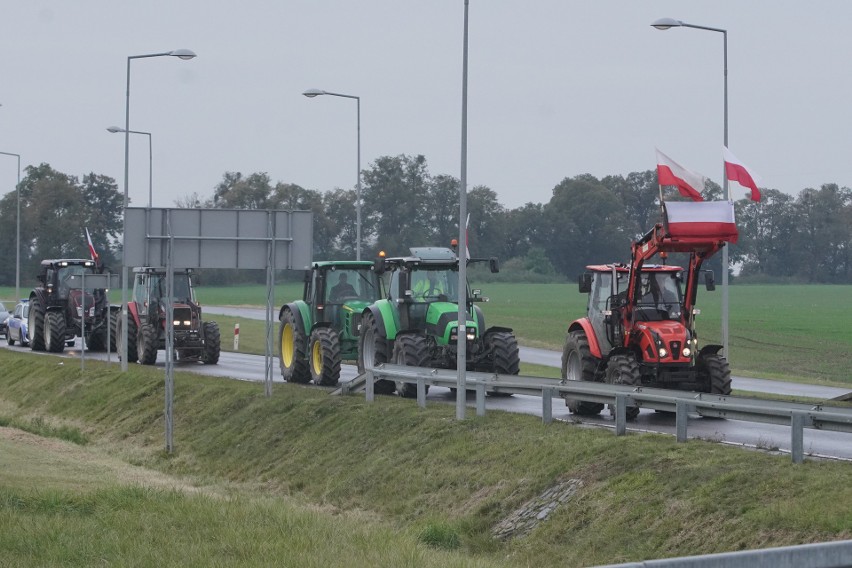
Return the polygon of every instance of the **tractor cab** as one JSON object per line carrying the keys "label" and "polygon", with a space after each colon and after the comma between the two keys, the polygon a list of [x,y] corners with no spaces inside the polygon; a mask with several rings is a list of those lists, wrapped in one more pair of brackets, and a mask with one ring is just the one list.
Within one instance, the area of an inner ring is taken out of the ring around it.
{"label": "tractor cab", "polygon": [[[303,297],[306,304],[310,307],[312,323],[330,323],[335,327],[345,321],[351,320],[351,314],[359,314],[363,308],[382,297],[383,293],[381,278],[372,270],[374,263],[366,261],[330,261],[328,262],[314,262],[312,270],[306,271]],[[357,336],[357,329],[350,330],[353,336]]]}

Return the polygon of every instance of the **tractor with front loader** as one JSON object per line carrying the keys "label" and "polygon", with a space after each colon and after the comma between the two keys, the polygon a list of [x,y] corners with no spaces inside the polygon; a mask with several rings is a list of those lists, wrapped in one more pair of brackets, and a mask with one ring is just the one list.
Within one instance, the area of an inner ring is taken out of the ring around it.
{"label": "tractor with front loader", "polygon": [[[28,330],[30,347],[34,351],[62,352],[66,345],[73,346],[75,337],[82,334],[87,349],[91,351],[105,351],[109,340],[110,324],[110,312],[118,309],[109,306],[107,291],[103,289],[85,290],[78,288],[85,274],[98,274],[102,271],[93,260],[79,259],[42,259],[37,278],[40,284],[32,290],[29,296]],[[71,283],[80,278],[76,285]],[[113,341],[111,349],[116,349]]]}
{"label": "tractor with front loader", "polygon": [[[730,368],[720,345],[710,344],[699,347],[695,318],[700,312],[696,305],[700,276],[704,273],[706,290],[714,290],[713,271],[702,271],[702,264],[729,242],[736,243],[737,237],[732,202],[668,202],[663,205],[663,220],[633,244],[630,264],[589,265],[579,279],[580,292],[589,294],[586,316],[572,322],[569,326],[562,357],[562,381],[588,381],[723,394],[731,393]],[[594,415],[603,410],[603,404],[566,397],[566,403],[571,412],[581,415]],[[665,264],[669,253],[684,253],[689,256],[686,268]],[[627,407],[627,417],[631,419],[638,415],[639,407]],[[656,256],[661,263],[652,264]]]}
{"label": "tractor with front loader", "polygon": [[[453,249],[438,247],[411,247],[409,256],[390,258],[380,257],[375,261],[376,273],[390,272],[387,296],[364,309],[361,319],[361,329],[358,353],[359,372],[388,361],[403,365],[449,369],[457,369],[457,351],[458,333],[466,336],[466,370],[512,375],[519,373],[519,351],[517,341],[511,329],[502,327],[486,327],[484,313],[475,303],[485,301],[479,290],[470,291],[469,284],[459,291],[459,259]],[[395,390],[403,397],[416,397],[416,386],[408,383],[379,380],[374,385],[375,393],[390,394]],[[475,262],[489,262],[492,273],[500,270],[496,258],[466,260],[469,264]],[[459,326],[458,318],[460,301],[466,305],[466,321]]]}
{"label": "tractor with front loader", "polygon": [[365,307],[382,297],[382,285],[380,277],[374,270],[373,261],[326,261],[313,263],[305,273],[303,298],[283,305],[279,312],[279,360],[282,377],[290,383],[309,383],[312,379],[315,385],[334,386],[339,380],[342,360],[355,360],[357,356],[358,340],[361,321],[361,314]]}
{"label": "tractor with front loader", "polygon": [[[167,302],[169,298],[167,287],[167,272],[163,267],[138,267],[133,269],[134,279],[132,298],[127,307],[127,344],[126,349],[121,345],[122,323],[119,312],[112,318],[120,358],[126,354],[128,362],[138,362],[145,365],[155,365],[157,357],[157,352],[166,348],[166,328],[168,320]],[[179,361],[200,361],[206,364],[217,364],[220,356],[220,331],[216,321],[202,321],[202,309],[195,296],[191,269],[173,270],[172,296],[174,347]]]}

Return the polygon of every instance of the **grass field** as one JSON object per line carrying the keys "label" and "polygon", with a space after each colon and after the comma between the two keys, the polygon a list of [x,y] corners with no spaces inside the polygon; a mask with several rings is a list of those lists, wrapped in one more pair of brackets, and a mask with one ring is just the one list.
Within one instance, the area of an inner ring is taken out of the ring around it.
{"label": "grass field", "polygon": [[[852,384],[852,325],[852,286],[827,286],[809,285],[759,286],[730,286],[730,360],[733,371],[740,375],[844,385]],[[577,292],[577,284],[520,284],[492,283],[479,286],[491,301],[482,305],[488,325],[501,325],[513,328],[522,345],[561,350],[567,324],[584,314],[586,296]],[[238,286],[234,287],[202,287],[197,290],[200,301],[207,305],[263,306],[267,302],[264,286]],[[701,343],[719,343],[721,335],[721,289],[714,292],[699,291],[698,305],[702,311],[698,321],[698,332]],[[223,349],[232,348],[233,324],[241,321],[241,351],[263,353],[265,330],[262,323],[217,316],[223,335]],[[275,287],[275,310],[284,302],[301,297],[302,283],[289,283]],[[12,297],[13,289],[0,288],[0,297]]]}
{"label": "grass field", "polygon": [[[279,384],[268,399],[255,384],[177,373],[175,384],[175,454],[163,453],[163,383],[161,370],[136,365],[127,373],[93,360],[84,373],[54,357],[0,349],[0,538],[1,564],[51,566],[127,565],[248,566],[581,566],[852,538],[852,468],[846,463],[811,461],[795,466],[785,457],[700,441],[678,444],[669,436],[642,434],[616,438],[610,431],[560,423],[547,426],[534,417],[496,412],[461,422],[454,420],[454,406],[436,404],[423,411],[409,400],[386,396],[369,405],[362,397],[329,397],[323,390]],[[501,541],[492,537],[492,528],[523,504],[558,483],[575,479],[580,489],[527,536]]]}

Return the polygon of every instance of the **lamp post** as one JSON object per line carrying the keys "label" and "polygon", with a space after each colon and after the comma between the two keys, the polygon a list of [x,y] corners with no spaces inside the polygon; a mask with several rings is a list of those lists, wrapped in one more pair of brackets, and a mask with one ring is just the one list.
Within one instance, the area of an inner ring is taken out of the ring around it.
{"label": "lamp post", "polygon": [[[152,135],[150,132],[136,131],[131,130],[129,134],[136,134],[147,135],[149,140],[149,195],[148,208],[152,208]],[[126,131],[123,128],[115,126],[107,127],[107,131],[114,133],[122,133]]]}
{"label": "lamp post", "polygon": [[[724,93],[724,146],[728,147],[728,78],[727,49],[727,30],[719,28],[710,27],[691,24],[671,18],[660,18],[650,25],[659,30],[667,30],[673,27],[684,27],[721,33],[723,37],[723,71]],[[722,343],[726,358],[730,359],[728,326],[729,318],[729,294],[728,279],[729,262],[728,245],[722,248],[722,307],[721,311],[722,325]],[[725,199],[731,201],[728,179],[723,164],[723,186]]]}
{"label": "lamp post", "polygon": [[128,324],[127,313],[127,287],[128,267],[126,263],[126,210],[128,206],[129,167],[130,103],[130,82],[131,60],[138,59],[167,56],[176,57],[183,60],[188,60],[197,56],[193,51],[186,49],[177,49],[172,51],[132,56],[128,56],[126,71],[126,116],[124,132],[125,136],[124,169],[123,224],[122,247],[122,266],[121,285],[122,289],[121,322],[121,345],[125,353],[119,353],[121,360],[121,369],[123,373],[128,370],[127,353],[127,328]]}
{"label": "lamp post", "polygon": [[312,98],[323,95],[327,95],[348,98],[356,100],[357,114],[357,168],[356,201],[356,260],[361,260],[361,167],[360,116],[360,97],[356,96],[338,93],[330,92],[318,89],[309,89],[303,92],[304,97]]}
{"label": "lamp post", "polygon": [[20,300],[20,219],[21,212],[20,187],[20,155],[6,152],[0,152],[3,155],[12,156],[17,158],[17,176],[16,193],[17,203],[16,226],[16,265],[15,288],[15,300],[16,302]]}

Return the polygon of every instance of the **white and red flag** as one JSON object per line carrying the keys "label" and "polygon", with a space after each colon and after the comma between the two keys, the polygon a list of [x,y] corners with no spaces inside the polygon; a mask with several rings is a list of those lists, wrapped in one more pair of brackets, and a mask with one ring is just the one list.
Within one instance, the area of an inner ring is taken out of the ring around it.
{"label": "white and red flag", "polygon": [[468,230],[469,232],[469,227],[470,213],[468,213],[466,218],[465,235],[465,248],[466,260],[470,260],[469,244],[468,239],[469,241]]}
{"label": "white and red flag", "polygon": [[99,258],[99,256],[96,251],[93,244],[90,234],[86,226],[85,231],[86,231],[87,243],[90,253],[91,259],[97,262]]}
{"label": "white and red flag", "polygon": [[760,201],[761,196],[757,181],[759,179],[755,174],[733,155],[727,147],[723,146],[723,154],[726,176],[728,180],[736,182],[742,186],[751,190],[751,200],[756,202]]}
{"label": "white and red flag", "polygon": [[676,186],[682,195],[690,198],[694,201],[704,201],[700,193],[705,187],[705,176],[692,171],[678,164],[656,148],[657,160],[657,164],[658,182],[660,186],[669,185]]}

